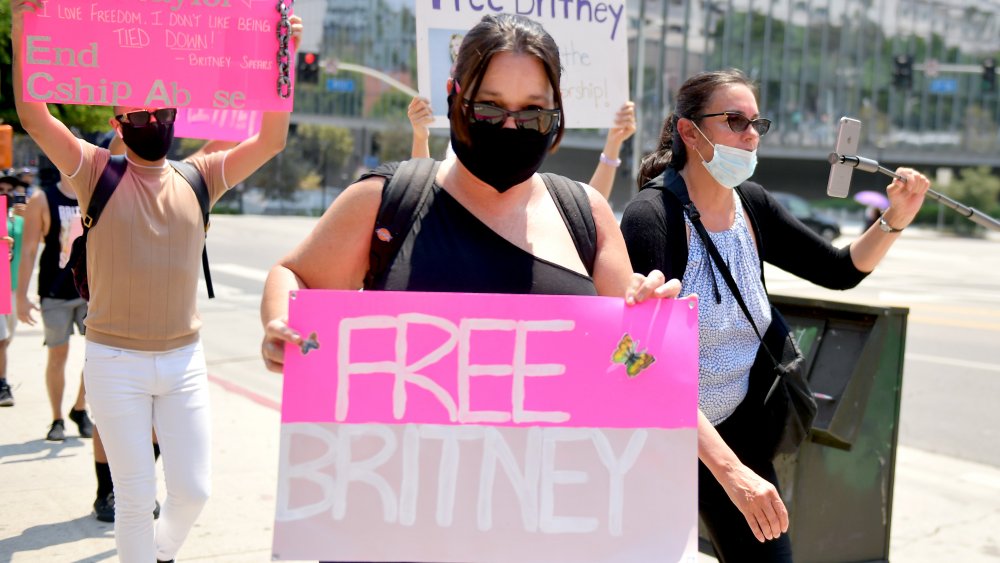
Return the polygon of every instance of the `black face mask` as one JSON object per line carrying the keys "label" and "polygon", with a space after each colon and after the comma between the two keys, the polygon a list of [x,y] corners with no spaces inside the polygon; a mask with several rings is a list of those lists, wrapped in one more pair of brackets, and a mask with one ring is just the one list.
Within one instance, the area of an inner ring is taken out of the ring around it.
{"label": "black face mask", "polygon": [[173,140],[174,132],[174,124],[164,125],[158,122],[151,121],[143,127],[134,127],[124,123],[121,128],[123,141],[125,145],[141,158],[148,161],[157,161],[165,157]]}
{"label": "black face mask", "polygon": [[470,143],[465,143],[459,140],[452,129],[451,136],[452,147],[458,159],[472,174],[501,193],[531,177],[540,168],[559,129],[555,127],[546,135],[535,130],[511,128],[479,122],[473,122],[469,124]]}

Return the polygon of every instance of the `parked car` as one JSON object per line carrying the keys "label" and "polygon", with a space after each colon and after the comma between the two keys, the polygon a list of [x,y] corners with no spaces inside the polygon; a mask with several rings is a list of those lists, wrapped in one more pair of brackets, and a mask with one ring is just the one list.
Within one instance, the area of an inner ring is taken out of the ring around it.
{"label": "parked car", "polygon": [[794,194],[782,192],[771,192],[772,196],[795,217],[828,241],[831,241],[840,236],[841,232],[840,225],[832,218],[816,210],[803,198]]}

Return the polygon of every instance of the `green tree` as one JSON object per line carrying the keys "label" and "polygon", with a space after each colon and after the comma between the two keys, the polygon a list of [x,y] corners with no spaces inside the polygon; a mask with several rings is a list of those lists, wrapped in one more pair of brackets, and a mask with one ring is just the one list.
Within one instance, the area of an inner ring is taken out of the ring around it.
{"label": "green tree", "polygon": [[[1000,178],[986,165],[973,168],[964,168],[959,171],[959,177],[951,182],[942,192],[952,198],[964,204],[989,214],[997,212],[1000,195]],[[976,224],[961,216],[951,212],[951,222],[956,232],[967,234],[975,232],[979,229]]]}
{"label": "green tree", "polygon": [[370,111],[370,117],[387,119],[392,120],[407,120],[407,110],[412,98],[407,94],[394,88],[387,91],[380,96],[373,105]]}
{"label": "green tree", "polygon": [[250,176],[245,182],[246,186],[250,188],[258,188],[262,190],[266,199],[276,199],[290,200],[297,189],[302,179],[313,169],[308,162],[299,157],[301,149],[301,141],[295,136],[290,136],[286,144],[285,150],[278,154]]}
{"label": "green tree", "polygon": [[408,127],[403,128],[397,127],[387,129],[378,133],[379,141],[379,153],[377,156],[380,162],[386,162],[406,160],[410,158],[412,147],[412,130]]}
{"label": "green tree", "polygon": [[338,179],[342,177],[346,166],[354,150],[354,138],[350,130],[340,127],[304,124],[297,127],[297,135],[300,144],[302,160],[309,163],[319,176],[320,180],[319,187],[340,185]]}
{"label": "green tree", "polygon": [[262,189],[266,198],[291,199],[297,190],[304,187],[311,188],[317,187],[316,174],[321,180],[318,185],[337,185],[345,170],[345,166],[354,150],[354,140],[349,130],[343,128],[304,124],[298,126],[294,134],[290,134],[284,151],[267,163],[247,180],[248,186]]}

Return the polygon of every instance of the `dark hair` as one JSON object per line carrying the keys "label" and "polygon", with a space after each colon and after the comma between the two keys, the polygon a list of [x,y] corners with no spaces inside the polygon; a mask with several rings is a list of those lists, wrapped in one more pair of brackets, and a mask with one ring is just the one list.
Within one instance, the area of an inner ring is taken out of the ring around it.
{"label": "dark hair", "polygon": [[[535,57],[541,61],[553,91],[555,108],[563,108],[560,84],[562,70],[559,50],[554,40],[539,23],[523,16],[503,13],[487,15],[465,35],[455,62],[453,78],[462,90],[462,94],[451,96],[449,116],[465,116],[463,97],[474,100],[492,57],[498,53],[528,54]],[[453,119],[450,124],[459,139],[466,142],[470,140],[468,119]],[[563,136],[565,123],[564,117],[560,122],[551,150],[555,150]]]}
{"label": "dark hair", "polygon": [[39,157],[37,180],[38,178],[39,187],[48,188],[57,184],[61,179],[60,173],[50,159],[43,155]]}
{"label": "dark hair", "polygon": [[748,87],[756,98],[758,94],[756,86],[743,72],[737,69],[703,72],[689,78],[679,89],[675,109],[665,120],[660,135],[657,150],[643,157],[637,178],[637,182],[640,189],[650,180],[659,175],[669,166],[679,170],[683,169],[687,161],[685,146],[680,138],[677,125],[679,118],[689,118],[703,113],[712,96],[720,87],[732,85],[742,85]]}

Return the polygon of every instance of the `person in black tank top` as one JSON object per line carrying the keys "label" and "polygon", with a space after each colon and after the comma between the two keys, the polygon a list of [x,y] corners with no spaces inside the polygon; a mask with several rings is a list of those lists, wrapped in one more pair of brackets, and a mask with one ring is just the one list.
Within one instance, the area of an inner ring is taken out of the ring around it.
{"label": "person in black tank top", "polygon": [[[451,143],[457,157],[437,164],[425,196],[414,208],[408,229],[392,233],[376,221],[398,210],[379,208],[394,202],[390,185],[398,164],[387,164],[363,176],[335,199],[310,236],[272,268],[264,289],[261,317],[266,330],[261,352],[267,368],[277,372],[282,370],[284,342],[301,343],[303,338],[286,325],[288,292],[299,289],[369,289],[492,293],[621,296],[631,304],[649,298],[675,297],[681,285],[655,271],[648,276],[633,273],[617,222],[606,200],[591,187],[573,183],[568,200],[556,180],[536,173],[548,153],[556,149],[564,131],[559,79],[561,74],[558,46],[539,24],[519,15],[487,15],[466,35],[447,86],[451,121]],[[381,241],[393,240],[397,246],[382,269],[370,261]],[[573,226],[581,219],[593,228],[589,240],[580,240]],[[570,209],[574,197],[584,202],[582,209]],[[421,190],[424,186],[411,185],[405,189]]]}
{"label": "person in black tank top", "polygon": [[[265,287],[260,314],[266,331],[261,352],[268,370],[282,372],[285,343],[301,345],[303,337],[287,325],[289,292],[302,288],[619,296],[633,303],[652,297],[675,297],[681,286],[675,279],[667,283],[662,273],[634,274],[616,220],[606,200],[593,188],[536,173],[548,153],[556,147],[563,133],[559,48],[538,23],[518,15],[487,15],[464,37],[448,87],[452,144],[456,157],[427,168],[428,160],[386,165],[365,175],[335,200],[308,238],[271,269]],[[579,237],[578,223],[589,224],[590,238]],[[391,179],[396,175],[408,180],[403,186]]]}
{"label": "person in black tank top", "polygon": [[[78,201],[64,191],[58,181],[58,172],[52,171],[54,176],[43,184],[43,189],[31,196],[25,211],[22,258],[19,269],[18,300],[17,312],[20,321],[33,326],[36,322],[32,312],[40,310],[44,328],[44,342],[48,352],[46,371],[46,380],[53,420],[45,439],[59,442],[65,438],[65,423],[61,413],[65,383],[65,372],[69,349],[69,340],[75,326],[78,334],[85,334],[84,319],[87,313],[87,303],[78,294],[73,284],[68,263],[69,252],[73,241],[82,231]],[[81,437],[92,437],[93,426],[87,413],[83,377],[69,416],[77,425]],[[44,244],[39,263],[38,287],[39,305],[28,300],[27,291],[39,243]]]}

